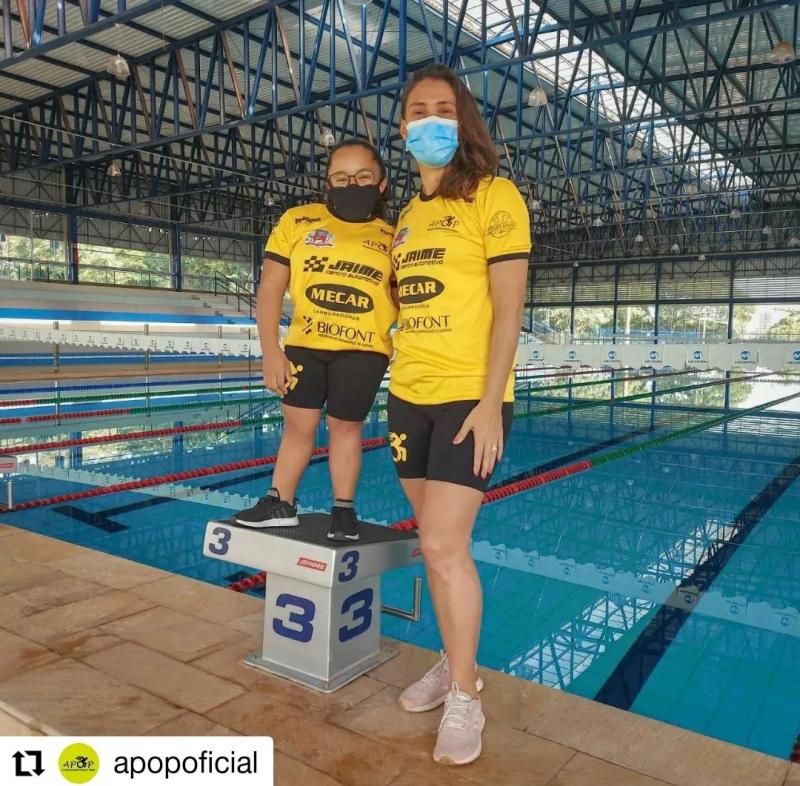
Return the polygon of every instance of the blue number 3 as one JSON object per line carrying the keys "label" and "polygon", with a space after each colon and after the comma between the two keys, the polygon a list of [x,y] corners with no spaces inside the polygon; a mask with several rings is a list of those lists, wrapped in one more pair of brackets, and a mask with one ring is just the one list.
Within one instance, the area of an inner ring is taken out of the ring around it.
{"label": "blue number 3", "polygon": [[287,593],[281,593],[275,601],[277,607],[294,607],[298,610],[290,610],[288,618],[289,625],[276,616],[273,620],[273,631],[279,635],[304,643],[309,642],[313,635],[313,625],[311,624],[314,619],[316,609],[315,605],[311,600]]}
{"label": "blue number 3", "polygon": [[373,592],[372,588],[366,588],[346,598],[342,605],[341,611],[342,615],[352,612],[352,621],[357,624],[352,628],[348,625],[342,626],[339,630],[339,640],[342,644],[352,639],[369,629],[372,622],[372,614]]}
{"label": "blue number 3", "polygon": [[342,557],[342,563],[346,570],[339,573],[338,576],[338,580],[342,582],[346,582],[350,581],[356,577],[358,570],[358,564],[360,555],[358,551],[353,550],[345,553]]}
{"label": "blue number 3", "polygon": [[228,552],[229,544],[231,537],[231,531],[222,527],[216,527],[212,532],[212,534],[218,536],[218,541],[215,543],[209,543],[208,547],[210,552],[213,554],[222,556]]}

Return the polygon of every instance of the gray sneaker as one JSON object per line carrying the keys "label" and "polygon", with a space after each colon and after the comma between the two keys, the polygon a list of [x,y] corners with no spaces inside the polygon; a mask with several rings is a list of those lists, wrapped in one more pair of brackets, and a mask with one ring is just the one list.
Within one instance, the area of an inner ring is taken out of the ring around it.
{"label": "gray sneaker", "polygon": [[457,683],[453,683],[451,689],[446,698],[444,714],[439,727],[437,740],[433,755],[434,760],[439,763],[449,765],[464,765],[475,761],[480,755],[482,748],[482,733],[485,723],[485,717],[482,711],[481,700],[459,690]]}
{"label": "gray sneaker", "polygon": [[[424,712],[437,708],[443,704],[451,688],[451,678],[447,653],[441,652],[440,660],[420,679],[405,689],[398,699],[399,703],[407,712]],[[483,684],[481,678],[476,677],[476,686],[478,691],[482,690]]]}

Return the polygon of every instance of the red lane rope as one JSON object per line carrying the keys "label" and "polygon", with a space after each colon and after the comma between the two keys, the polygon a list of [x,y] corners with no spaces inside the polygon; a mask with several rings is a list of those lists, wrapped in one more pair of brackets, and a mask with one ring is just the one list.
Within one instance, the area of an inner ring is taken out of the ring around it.
{"label": "red lane rope", "polygon": [[28,406],[37,404],[37,399],[30,398],[28,399],[17,399],[5,400],[0,403],[0,407]]}
{"label": "red lane rope", "polygon": [[[523,480],[507,484],[488,491],[484,496],[481,504],[484,505],[539,486],[585,471],[593,466],[589,460],[583,460],[566,466],[546,471]],[[266,583],[266,572],[260,572],[229,584],[227,588],[237,592],[245,592],[249,590],[263,587]],[[403,531],[414,531],[417,527],[416,520],[412,517],[388,525],[393,529]]]}
{"label": "red lane rope", "polygon": [[[528,478],[501,486],[486,492],[482,500],[481,506],[536,487],[585,471],[593,466],[592,461],[584,460],[540,473]],[[391,528],[403,531],[413,531],[418,527],[415,518],[411,517],[397,522],[390,525]]]}
{"label": "red lane rope", "polygon": [[[22,502],[13,507],[14,511],[41,507],[65,502],[151,487],[191,479],[272,464],[276,462],[277,454],[257,459],[244,460],[179,472],[172,473],[115,484],[105,487],[96,487],[78,492],[56,495],[49,497]],[[388,443],[384,437],[368,439],[361,442],[362,449],[380,447]],[[328,446],[316,448],[312,451],[312,456],[326,455],[329,451]],[[1,505],[0,511],[8,510],[7,506]]]}
{"label": "red lane rope", "polygon": [[8,453],[13,454],[31,453],[41,450],[49,450],[77,446],[104,444],[120,441],[166,436],[177,434],[238,427],[242,425],[242,420],[233,419],[227,421],[198,424],[132,432],[94,437],[87,437],[47,442],[35,443],[28,445],[0,450],[0,454]]}

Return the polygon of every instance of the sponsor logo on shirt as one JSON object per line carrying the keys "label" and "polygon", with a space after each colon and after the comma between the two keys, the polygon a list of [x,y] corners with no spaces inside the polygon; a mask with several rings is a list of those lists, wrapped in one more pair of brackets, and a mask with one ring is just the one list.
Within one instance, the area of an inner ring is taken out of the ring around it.
{"label": "sponsor logo on shirt", "polygon": [[297,565],[303,567],[323,572],[327,569],[327,563],[302,556],[298,558]]}
{"label": "sponsor logo on shirt", "polygon": [[363,247],[373,250],[379,251],[383,253],[388,253],[389,249],[388,244],[378,241],[368,239],[362,242]]}
{"label": "sponsor logo on shirt", "polygon": [[404,254],[396,254],[393,261],[395,269],[401,269],[406,267],[431,264],[436,265],[443,264],[446,250],[443,246],[438,248],[428,248],[416,249],[409,251]]}
{"label": "sponsor logo on shirt", "polygon": [[319,222],[322,220],[320,217],[298,216],[294,220],[295,225],[306,224],[311,224]]}
{"label": "sponsor logo on shirt", "polygon": [[342,325],[337,323],[331,323],[321,320],[317,322],[317,331],[318,335],[329,338],[333,338],[346,343],[369,346],[373,344],[375,337],[375,331],[365,330],[346,325]]}
{"label": "sponsor logo on shirt", "polygon": [[339,260],[328,267],[327,272],[345,276],[352,278],[360,278],[378,283],[383,280],[383,272],[365,264],[352,262],[345,260]]}
{"label": "sponsor logo on shirt", "polygon": [[409,233],[409,227],[403,227],[398,229],[394,236],[392,247],[393,249],[397,248],[405,243],[408,237]]}
{"label": "sponsor logo on shirt", "polygon": [[331,311],[355,314],[367,313],[373,310],[374,304],[372,297],[359,289],[339,284],[323,284],[309,286],[305,293],[308,300],[321,308]]}
{"label": "sponsor logo on shirt", "polygon": [[379,231],[390,238],[393,238],[394,234],[395,233],[391,230],[383,227],[379,227]]}
{"label": "sponsor logo on shirt", "polygon": [[319,247],[334,247],[334,235],[329,231],[325,229],[316,229],[307,233],[305,239],[305,244],[307,245]]}
{"label": "sponsor logo on shirt", "polygon": [[415,304],[430,300],[436,297],[444,292],[445,288],[444,284],[437,279],[426,276],[410,276],[399,282],[398,289],[398,295],[400,303],[405,304]]}
{"label": "sponsor logo on shirt", "polygon": [[442,217],[431,222],[428,227],[429,231],[441,230],[446,231],[454,231],[459,227],[460,223],[456,216],[450,214]]}
{"label": "sponsor logo on shirt", "polygon": [[502,210],[496,212],[489,221],[488,232],[492,237],[499,238],[504,237],[516,228],[516,223],[509,212]]}
{"label": "sponsor logo on shirt", "polygon": [[450,324],[451,315],[427,315],[423,316],[413,316],[402,318],[398,326],[398,331],[411,332],[447,332],[451,331]]}
{"label": "sponsor logo on shirt", "polygon": [[310,335],[313,331],[313,320],[311,317],[303,316],[303,323],[302,331],[304,335]]}
{"label": "sponsor logo on shirt", "polygon": [[303,272],[323,272],[326,264],[330,258],[326,256],[320,257],[316,255],[313,255],[304,260],[303,267]]}
{"label": "sponsor logo on shirt", "polygon": [[383,280],[383,272],[369,265],[339,259],[330,265],[330,257],[313,255],[304,260],[303,267],[303,272],[319,273],[324,272],[349,278],[354,278],[379,283]]}

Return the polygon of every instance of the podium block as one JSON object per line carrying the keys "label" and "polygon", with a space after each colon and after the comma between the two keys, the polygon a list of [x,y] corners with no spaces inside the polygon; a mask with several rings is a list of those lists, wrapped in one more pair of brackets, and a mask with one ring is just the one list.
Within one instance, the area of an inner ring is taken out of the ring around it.
{"label": "podium block", "polygon": [[337,542],[326,539],[330,516],[323,514],[301,515],[298,527],[257,529],[239,525],[233,520],[208,521],[203,551],[206,556],[267,571],[262,650],[248,657],[246,663],[324,692],[332,692],[394,656],[397,651],[381,645],[380,626],[381,602],[380,576],[386,571],[420,562],[422,558],[417,534],[361,522],[359,541]]}

